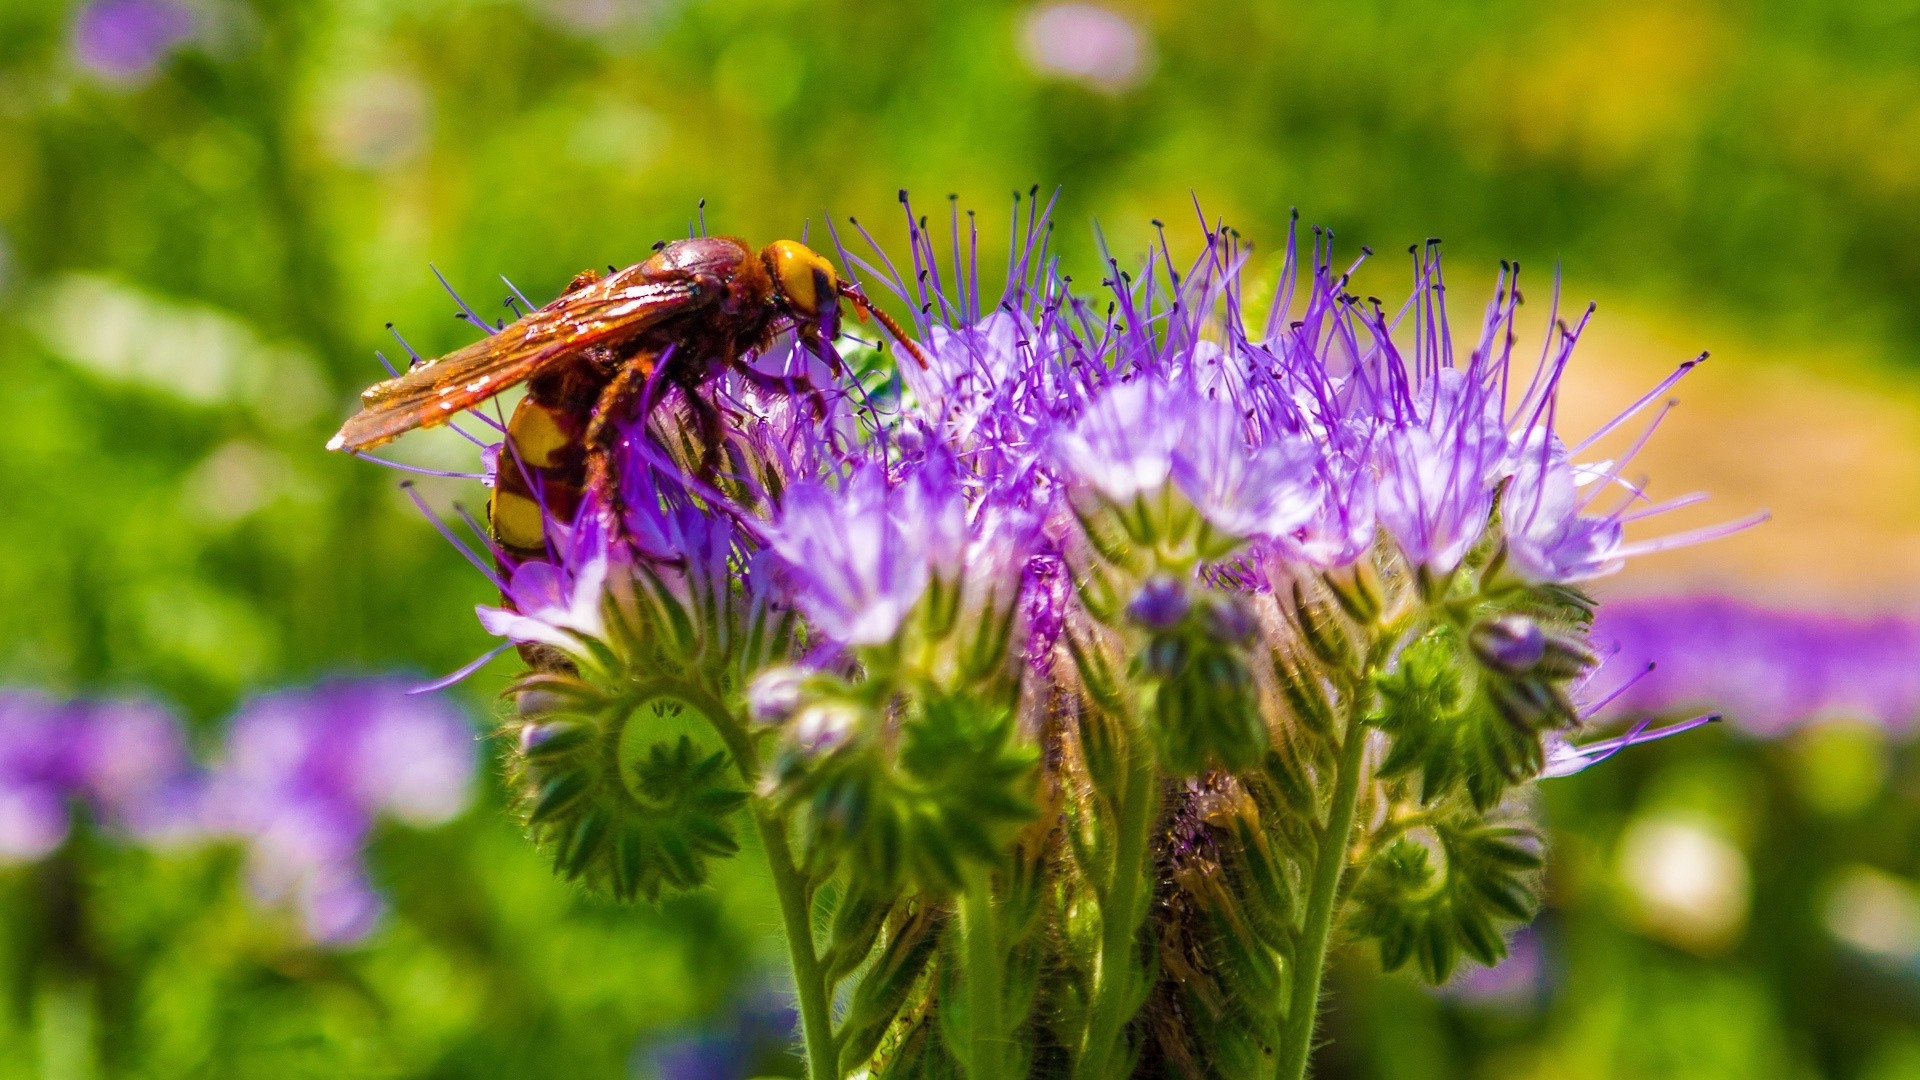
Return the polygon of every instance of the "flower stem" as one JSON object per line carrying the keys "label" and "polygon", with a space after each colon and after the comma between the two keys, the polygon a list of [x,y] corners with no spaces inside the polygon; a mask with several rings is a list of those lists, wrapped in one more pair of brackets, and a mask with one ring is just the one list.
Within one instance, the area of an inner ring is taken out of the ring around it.
{"label": "flower stem", "polygon": [[803,876],[794,863],[784,826],[773,814],[757,807],[753,813],[778,897],[796,990],[810,1080],[839,1080],[838,1056],[834,1044],[829,994],[824,971],[815,949],[809,892]]}
{"label": "flower stem", "polygon": [[1137,921],[1143,909],[1139,892],[1147,878],[1145,862],[1157,799],[1152,752],[1138,728],[1129,743],[1127,772],[1120,800],[1117,839],[1110,875],[1098,890],[1101,924],[1101,940],[1096,981],[1085,1040],[1074,1073],[1076,1080],[1110,1080],[1111,1064],[1135,1005],[1134,973]]}
{"label": "flower stem", "polygon": [[1001,1012],[1003,985],[990,875],[983,870],[971,873],[962,897],[964,945],[964,979],[968,1033],[968,1080],[1002,1080],[1005,1051]]}
{"label": "flower stem", "polygon": [[[778,899],[795,986],[810,1080],[839,1080],[838,1056],[832,1025],[831,996],[825,972],[815,946],[812,918],[812,896],[806,877],[795,862],[785,825],[774,808],[758,797],[751,799],[751,811]],[[759,780],[758,754],[745,725],[717,699],[697,686],[674,684],[674,691],[701,711],[728,748],[742,779],[751,787]]]}
{"label": "flower stem", "polygon": [[1314,862],[1304,926],[1299,949],[1291,999],[1282,1034],[1275,1074],[1276,1080],[1303,1080],[1307,1073],[1332,925],[1338,908],[1338,887],[1344,866],[1355,812],[1366,739],[1358,693],[1350,697],[1349,716],[1337,763],[1336,783],[1329,815]]}

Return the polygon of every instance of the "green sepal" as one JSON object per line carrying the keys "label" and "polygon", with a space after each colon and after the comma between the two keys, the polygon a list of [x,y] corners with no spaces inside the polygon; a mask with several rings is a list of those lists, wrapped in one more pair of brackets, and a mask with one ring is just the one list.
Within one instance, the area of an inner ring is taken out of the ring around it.
{"label": "green sepal", "polygon": [[[1438,986],[1450,977],[1462,953],[1485,965],[1496,964],[1506,951],[1498,926],[1531,918],[1535,908],[1535,880],[1542,861],[1533,834],[1517,826],[1485,822],[1467,813],[1439,819],[1428,826],[1435,842],[1433,850],[1411,838],[1399,838],[1373,858],[1354,889],[1352,930],[1377,942],[1382,966],[1391,971],[1413,962],[1423,980]],[[1433,865],[1434,850],[1440,854],[1441,866]]]}

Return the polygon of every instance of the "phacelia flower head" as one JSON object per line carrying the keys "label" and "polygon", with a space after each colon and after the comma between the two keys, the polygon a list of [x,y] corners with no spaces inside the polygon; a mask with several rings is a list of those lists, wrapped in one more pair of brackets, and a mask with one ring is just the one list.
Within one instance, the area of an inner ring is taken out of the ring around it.
{"label": "phacelia flower head", "polygon": [[768,541],[796,582],[796,600],[815,626],[831,638],[847,645],[874,645],[891,639],[926,588],[932,569],[921,531],[941,528],[946,509],[939,494],[909,493],[890,482],[882,465],[862,463],[841,487],[813,480],[790,487],[780,504],[780,517],[768,531]]}
{"label": "phacelia flower head", "polygon": [[[908,213],[909,264],[901,268],[861,229],[868,253],[838,246],[851,286],[907,311],[913,356],[890,368],[843,336],[843,376],[786,333],[747,366],[695,388],[653,389],[614,447],[613,488],[588,494],[576,516],[546,522],[548,556],[502,567],[503,603],[482,609],[483,625],[509,642],[555,647],[579,660],[615,654],[633,619],[649,620],[687,665],[730,664],[726,685],[765,712],[765,668],[829,673],[910,633],[973,629],[957,671],[1000,671],[1002,656],[1045,678],[1056,645],[1076,624],[1117,618],[1133,603],[1152,623],[1160,609],[1139,599],[1147,574],[1171,574],[1172,591],[1267,634],[1253,607],[1204,599],[1207,591],[1293,595],[1330,573],[1354,579],[1382,571],[1423,582],[1422,604],[1487,585],[1563,586],[1612,572],[1637,552],[1698,541],[1753,522],[1652,540],[1629,540],[1635,524],[1689,500],[1652,504],[1623,474],[1664,411],[1621,454],[1592,461],[1588,451],[1659,400],[1697,361],[1686,364],[1595,432],[1573,439],[1556,429],[1562,380],[1592,311],[1568,324],[1559,318],[1557,287],[1543,347],[1518,355],[1519,267],[1502,264],[1480,319],[1452,323],[1437,244],[1414,249],[1413,293],[1397,311],[1351,290],[1364,259],[1336,268],[1330,234],[1316,232],[1310,255],[1289,239],[1265,321],[1247,312],[1249,251],[1231,230],[1208,226],[1200,255],[1182,267],[1158,244],[1135,275],[1109,260],[1104,295],[1072,287],[1051,248],[1050,209],[1035,203],[1003,279],[984,281],[976,250],[953,214],[953,258],[940,257],[923,220]],[[1545,670],[1499,674],[1503,707],[1531,725],[1571,716],[1563,694],[1542,692],[1528,680],[1566,680],[1585,646]],[[708,394],[727,419],[717,469],[689,458],[688,394]],[[1090,558],[1111,559],[1116,544],[1133,548],[1120,583],[1085,577]],[[662,590],[656,616],[634,607],[636,583]],[[1158,629],[1167,655],[1206,643]],[[1213,659],[1221,687],[1240,660]],[[781,699],[779,711],[797,713],[808,703]]]}

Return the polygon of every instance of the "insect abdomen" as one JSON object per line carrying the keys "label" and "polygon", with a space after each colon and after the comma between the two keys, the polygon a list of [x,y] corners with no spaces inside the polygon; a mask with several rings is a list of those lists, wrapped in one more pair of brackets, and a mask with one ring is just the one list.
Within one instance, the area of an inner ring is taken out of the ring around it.
{"label": "insect abdomen", "polygon": [[599,357],[583,356],[564,361],[530,380],[527,394],[518,404],[508,422],[489,505],[492,536],[505,554],[517,561],[549,558],[545,520],[571,521],[578,510],[585,482],[586,462],[585,435],[599,391],[608,379]]}

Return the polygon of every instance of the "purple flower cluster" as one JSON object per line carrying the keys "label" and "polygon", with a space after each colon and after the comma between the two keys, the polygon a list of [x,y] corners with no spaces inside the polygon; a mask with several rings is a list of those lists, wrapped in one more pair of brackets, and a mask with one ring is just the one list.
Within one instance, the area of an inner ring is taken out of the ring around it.
{"label": "purple flower cluster", "polygon": [[368,878],[361,855],[377,818],[386,815],[417,827],[441,823],[457,815],[468,802],[476,754],[475,734],[457,708],[439,698],[407,696],[402,685],[391,681],[341,681],[263,696],[246,705],[232,721],[223,755],[208,781],[202,821],[211,832],[239,837],[248,845],[250,885],[263,903],[293,902],[309,938],[322,944],[347,944],[372,932],[383,905]]}
{"label": "purple flower cluster", "polygon": [[[1613,572],[1636,552],[1708,539],[1759,520],[1635,543],[1626,526],[1678,504],[1652,504],[1622,474],[1664,410],[1624,455],[1583,465],[1575,459],[1593,443],[1649,409],[1695,362],[1689,362],[1582,442],[1569,446],[1554,428],[1560,384],[1587,318],[1555,327],[1534,363],[1514,357],[1519,267],[1503,265],[1482,318],[1457,350],[1436,245],[1414,249],[1414,293],[1397,312],[1348,291],[1358,265],[1334,267],[1330,234],[1319,233],[1305,261],[1291,238],[1263,327],[1251,327],[1244,308],[1249,251],[1231,230],[1206,225],[1202,254],[1183,271],[1157,246],[1137,277],[1110,263],[1105,311],[1073,293],[1050,249],[1046,213],[1035,208],[1001,289],[982,292],[977,256],[954,222],[953,260],[942,260],[922,222],[908,216],[911,270],[900,274],[872,238],[869,258],[840,247],[842,263],[913,311],[927,365],[903,364],[891,383],[841,384],[823,395],[784,395],[730,374],[707,387],[731,418],[732,469],[722,490],[675,467],[643,422],[627,434],[623,464],[627,544],[615,543],[592,500],[579,521],[551,521],[556,563],[519,567],[507,588],[515,610],[482,613],[489,628],[507,639],[579,650],[601,630],[593,591],[633,560],[684,571],[684,550],[664,535],[708,531],[701,543],[754,589],[800,610],[818,635],[845,649],[892,641],[936,581],[957,582],[968,603],[1018,612],[1026,638],[1053,638],[1076,599],[1063,584],[1059,560],[1084,547],[1086,514],[1106,511],[1186,566],[1234,567],[1233,579],[1258,591],[1378,555],[1377,537],[1391,537],[1394,559],[1443,580],[1475,551],[1494,554],[1505,572],[1530,583],[1575,583]],[[1029,652],[1036,668],[1048,665],[1047,648]]]}
{"label": "purple flower cluster", "polygon": [[371,931],[383,908],[362,863],[362,852],[379,816],[418,826],[442,823],[466,808],[477,755],[473,732],[457,708],[442,699],[407,695],[402,684],[389,680],[337,680],[306,689],[269,694],[248,703],[232,721],[219,759],[210,770],[195,763],[181,722],[162,706],[133,700],[63,701],[29,691],[0,691],[0,862],[35,861],[54,852],[69,837],[77,809],[110,833],[146,843],[171,846],[202,840],[237,839],[247,847],[252,887],[263,903],[293,902],[311,941],[344,945]]}
{"label": "purple flower cluster", "polygon": [[1626,682],[1629,674],[1653,668],[1619,692],[1602,714],[1666,714],[1702,706],[1722,710],[1731,722],[1753,734],[1770,737],[1822,718],[1847,717],[1871,721],[1899,734],[1911,731],[1920,715],[1920,621],[1896,617],[1864,619],[1770,609],[1721,596],[1616,600],[1602,606],[1590,636],[1596,650],[1614,654],[1595,681],[1597,690],[1608,691]]}
{"label": "purple flower cluster", "polygon": [[102,826],[137,838],[160,837],[182,826],[192,778],[191,761],[183,729],[170,711],[143,701],[66,702],[28,691],[0,691],[0,861],[30,861],[49,855],[65,841],[73,826],[72,813],[82,807]]}

